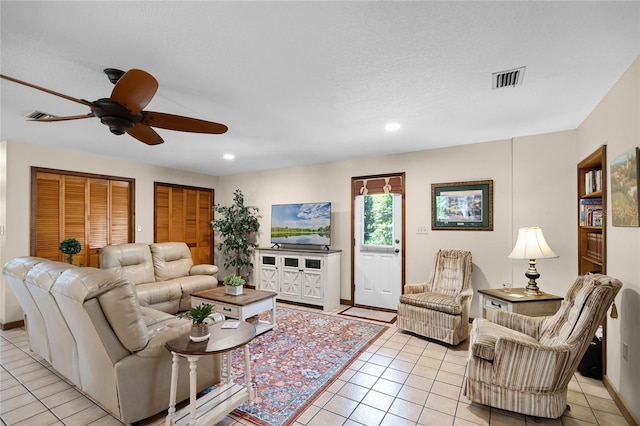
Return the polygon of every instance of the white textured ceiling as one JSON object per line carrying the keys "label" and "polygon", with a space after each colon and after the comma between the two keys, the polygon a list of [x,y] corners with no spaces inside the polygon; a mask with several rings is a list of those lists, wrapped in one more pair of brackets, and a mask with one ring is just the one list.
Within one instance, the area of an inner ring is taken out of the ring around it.
{"label": "white textured ceiling", "polygon": [[[166,143],[148,147],[127,135],[115,136],[96,119],[49,123],[26,122],[23,116],[35,109],[57,115],[76,115],[90,112],[81,105],[1,79],[1,139],[55,146],[214,175],[222,175],[495,140],[576,128],[640,53],[640,1],[568,2],[433,2],[427,1],[399,2],[265,2],[155,2],[1,1],[1,73],[76,97],[92,101],[109,95],[113,87],[101,70],[105,68],[141,68],[153,74],[161,85],[147,109],[195,117],[227,124],[230,130],[224,135],[199,135],[158,129]],[[491,73],[526,65],[523,86],[491,91]],[[399,121],[403,127],[396,133],[386,133],[382,127],[389,121]],[[222,159],[223,152],[237,155],[233,163]]]}

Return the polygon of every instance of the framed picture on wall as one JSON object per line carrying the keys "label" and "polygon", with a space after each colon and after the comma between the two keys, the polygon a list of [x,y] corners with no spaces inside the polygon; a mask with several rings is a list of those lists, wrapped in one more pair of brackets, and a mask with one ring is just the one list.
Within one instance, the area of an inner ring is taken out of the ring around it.
{"label": "framed picture on wall", "polygon": [[636,147],[615,158],[610,164],[611,188],[612,225],[620,227],[636,227],[640,226],[639,210],[638,187],[640,164],[640,149]]}
{"label": "framed picture on wall", "polygon": [[484,180],[482,181],[475,181],[431,184],[432,204],[432,230],[466,230],[493,231],[493,180]]}

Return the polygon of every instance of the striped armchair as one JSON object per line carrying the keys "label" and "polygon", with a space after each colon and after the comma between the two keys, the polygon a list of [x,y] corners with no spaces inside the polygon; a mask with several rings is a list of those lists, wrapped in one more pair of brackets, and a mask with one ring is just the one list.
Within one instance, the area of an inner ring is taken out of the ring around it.
{"label": "striped armchair", "polygon": [[442,341],[452,345],[456,345],[465,340],[468,335],[469,312],[473,291],[471,283],[472,259],[471,252],[459,250],[439,250],[435,256],[433,269],[428,282],[420,284],[408,284],[404,286],[404,293],[400,298],[398,308],[397,327],[426,337]]}
{"label": "striped armchair", "polygon": [[551,317],[531,317],[503,311],[494,311],[493,322],[480,318],[474,320],[471,334],[464,394],[473,402],[537,417],[558,418],[563,414],[566,406],[568,384],[597,329],[604,319],[607,312],[622,284],[619,280],[605,275],[589,274],[578,278],[569,290],[558,312]]}

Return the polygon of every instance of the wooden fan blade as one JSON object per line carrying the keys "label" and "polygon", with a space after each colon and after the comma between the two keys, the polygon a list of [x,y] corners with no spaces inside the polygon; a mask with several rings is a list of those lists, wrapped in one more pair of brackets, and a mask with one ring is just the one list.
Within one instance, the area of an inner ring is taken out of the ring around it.
{"label": "wooden fan blade", "polygon": [[67,116],[51,117],[49,118],[31,119],[27,121],[44,122],[52,122],[63,121],[81,119],[94,117],[93,113],[83,115]]}
{"label": "wooden fan blade", "polygon": [[111,94],[111,100],[116,102],[128,109],[134,115],[141,111],[151,100],[157,91],[158,83],[156,79],[150,74],[142,70],[136,69],[132,69],[128,71],[117,81]]}
{"label": "wooden fan blade", "polygon": [[189,132],[197,133],[220,134],[224,133],[229,129],[226,125],[218,123],[187,117],[164,113],[148,111],[143,111],[144,116],[142,122],[146,125],[165,129]]}
{"label": "wooden fan blade", "polygon": [[164,141],[157,132],[156,132],[150,127],[146,125],[141,123],[137,123],[134,127],[130,128],[126,131],[129,135],[148,145],[155,145],[162,144]]}
{"label": "wooden fan blade", "polygon": [[76,102],[89,107],[93,109],[101,109],[97,106],[91,102],[81,99],[74,98],[70,96],[48,89],[26,82],[4,75],[0,74],[0,78],[4,79],[29,87],[63,98],[71,101]]}

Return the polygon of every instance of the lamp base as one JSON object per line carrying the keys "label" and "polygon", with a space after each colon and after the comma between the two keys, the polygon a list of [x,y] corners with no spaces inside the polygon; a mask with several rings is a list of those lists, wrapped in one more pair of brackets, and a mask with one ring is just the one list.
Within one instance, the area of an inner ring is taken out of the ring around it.
{"label": "lamp base", "polygon": [[529,283],[526,288],[523,289],[523,294],[530,296],[539,296],[544,295],[544,292],[540,290],[534,282],[533,286]]}
{"label": "lamp base", "polygon": [[537,287],[536,279],[540,277],[540,275],[537,271],[535,267],[535,260],[531,259],[529,262],[529,268],[525,274],[525,276],[529,279],[528,283],[526,287],[523,291],[524,294],[530,296],[539,296],[545,294]]}

